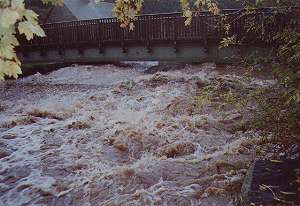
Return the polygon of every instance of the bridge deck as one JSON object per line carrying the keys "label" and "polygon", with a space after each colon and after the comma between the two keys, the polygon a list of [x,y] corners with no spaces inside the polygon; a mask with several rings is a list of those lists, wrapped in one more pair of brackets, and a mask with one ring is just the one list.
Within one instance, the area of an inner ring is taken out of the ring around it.
{"label": "bridge deck", "polygon": [[[134,31],[127,28],[121,28],[119,23],[116,18],[109,18],[56,23],[42,25],[47,36],[43,38],[35,38],[30,41],[26,41],[20,37],[21,45],[18,51],[23,54],[21,58],[24,62],[38,61],[37,57],[30,59],[27,54],[31,52],[40,52],[40,61],[47,61],[51,59],[46,57],[48,51],[56,50],[61,55],[67,55],[65,51],[70,50],[77,50],[80,55],[84,55],[85,50],[90,49],[97,49],[99,53],[98,58],[109,49],[113,47],[118,47],[123,53],[127,53],[129,48],[134,47],[144,47],[150,57],[155,45],[161,45],[174,48],[174,52],[178,52],[180,45],[203,47],[206,51],[210,44],[216,45],[225,35],[234,35],[238,39],[245,38],[252,44],[259,41],[257,37],[261,34],[271,34],[286,26],[287,20],[294,19],[295,28],[299,26],[299,8],[292,8],[290,12],[284,13],[271,8],[256,10],[255,14],[250,12],[245,15],[240,15],[243,10],[226,10],[222,11],[223,16],[215,16],[208,12],[194,12],[192,22],[190,26],[184,26],[185,19],[181,13],[146,15],[138,16],[136,21]],[[254,22],[262,25],[261,30],[254,32],[249,32],[244,25]],[[226,22],[230,22],[230,28],[227,34],[224,28],[224,16],[226,16]],[[266,22],[266,16],[270,17],[274,17],[274,22],[270,24]],[[135,58],[127,55],[129,60],[140,60],[140,58]],[[144,54],[142,58],[150,60],[156,57],[152,55],[153,57],[147,59]],[[122,60],[119,56],[116,54],[116,60]],[[162,50],[159,55],[164,55]],[[109,60],[115,57],[107,58]],[[113,53],[105,56],[113,55]],[[195,55],[192,51],[191,55]],[[78,57],[72,57],[73,59]]]}

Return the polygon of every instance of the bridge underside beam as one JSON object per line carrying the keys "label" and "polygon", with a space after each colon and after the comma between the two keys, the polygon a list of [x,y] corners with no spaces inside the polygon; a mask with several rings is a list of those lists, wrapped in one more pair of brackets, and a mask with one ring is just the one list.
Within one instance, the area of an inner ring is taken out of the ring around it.
{"label": "bridge underside beam", "polygon": [[34,51],[19,52],[18,54],[24,65],[37,65],[53,63],[95,63],[119,61],[166,61],[189,62],[196,62],[201,63],[205,62],[228,63],[232,63],[244,57],[255,54],[261,56],[266,56],[270,55],[270,49],[265,47],[252,46],[236,47],[231,47],[219,49],[217,45],[210,45],[204,46],[200,44],[191,43],[189,44],[186,43],[181,45],[179,44],[174,45],[168,44],[151,45],[151,49],[145,45],[141,46],[113,46],[103,47],[100,52],[98,46],[94,47],[78,49],[79,48],[57,49],[47,49],[39,51],[38,50]]}

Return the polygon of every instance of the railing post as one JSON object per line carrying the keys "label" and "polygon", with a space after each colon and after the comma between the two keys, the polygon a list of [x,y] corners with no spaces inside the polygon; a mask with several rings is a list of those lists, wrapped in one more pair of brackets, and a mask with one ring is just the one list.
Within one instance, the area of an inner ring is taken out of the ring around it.
{"label": "railing post", "polygon": [[203,22],[203,40],[204,52],[207,53],[209,52],[208,45],[208,27],[207,25],[209,17],[206,12],[203,17],[202,24]]}
{"label": "railing post", "polygon": [[178,33],[177,29],[178,31],[177,20],[177,16],[175,16],[173,17],[173,21],[174,35],[174,41],[173,42],[175,53],[179,52],[178,51],[177,36],[177,31]]}
{"label": "railing post", "polygon": [[145,24],[146,32],[146,38],[147,44],[146,42],[147,46],[146,46],[147,48],[147,52],[150,53],[152,52],[152,50],[150,42],[150,33],[149,35],[150,31],[149,27],[150,25],[150,19],[149,17],[151,16],[144,16],[147,18],[143,19],[146,21],[144,21],[146,25]]}
{"label": "railing post", "polygon": [[83,35],[83,31],[85,28],[84,22],[79,22],[83,24],[79,24],[79,25],[78,29],[79,27],[80,40],[82,40],[82,43],[79,43],[78,50],[78,54],[83,55],[84,53],[83,49],[82,48],[82,47],[84,43],[83,44],[84,40]]}
{"label": "railing post", "polygon": [[40,56],[45,57],[47,56],[47,54],[43,46],[40,46]]}
{"label": "railing post", "polygon": [[[46,56],[46,53],[44,49],[45,49],[45,39],[43,39],[48,37],[43,37],[39,39],[40,55],[41,56],[43,57]],[[42,29],[45,31],[46,35],[47,33],[47,29],[45,28]]]}
{"label": "railing post", "polygon": [[103,35],[103,27],[101,27],[102,23],[102,20],[101,19],[97,21],[98,25],[98,29],[97,27],[98,33],[98,46],[99,52],[100,54],[104,53],[103,46],[102,35],[103,37],[102,33]]}
{"label": "railing post", "polygon": [[62,35],[63,31],[62,33],[62,24],[58,24],[57,30],[58,36],[58,48],[59,46],[58,51],[59,55],[63,56],[65,53],[64,49],[64,45],[62,39],[63,38]]}
{"label": "railing post", "polygon": [[121,28],[121,41],[122,51],[123,53],[127,53],[127,49],[125,45],[124,34],[124,32],[126,28]]}

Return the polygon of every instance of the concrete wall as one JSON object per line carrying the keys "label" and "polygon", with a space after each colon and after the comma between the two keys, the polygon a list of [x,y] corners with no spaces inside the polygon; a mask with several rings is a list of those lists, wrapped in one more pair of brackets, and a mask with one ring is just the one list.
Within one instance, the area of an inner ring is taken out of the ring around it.
{"label": "concrete wall", "polygon": [[83,50],[83,53],[79,53],[78,49],[66,49],[63,55],[60,55],[57,49],[53,49],[45,51],[42,56],[40,51],[28,52],[28,50],[25,57],[22,53],[18,54],[24,65],[40,64],[47,63],[97,63],[113,61],[166,61],[189,62],[206,62],[229,63],[234,62],[243,57],[248,56],[254,53],[261,56],[269,55],[269,49],[260,47],[250,46],[243,48],[231,47],[229,48],[219,49],[217,44],[208,46],[208,52],[202,45],[192,44],[184,44],[178,46],[178,50],[176,53],[173,45],[164,44],[158,45],[153,45],[150,53],[144,45],[126,47],[127,52],[123,52],[122,47],[118,46],[111,46],[103,48],[103,53],[99,53],[99,48],[90,48]]}

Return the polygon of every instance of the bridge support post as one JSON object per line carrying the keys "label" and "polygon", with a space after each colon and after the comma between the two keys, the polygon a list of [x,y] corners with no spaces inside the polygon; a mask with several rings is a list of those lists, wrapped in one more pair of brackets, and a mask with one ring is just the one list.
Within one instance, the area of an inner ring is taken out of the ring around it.
{"label": "bridge support post", "polygon": [[22,49],[22,53],[25,58],[29,57],[28,56],[28,52],[25,51],[25,49]]}
{"label": "bridge support post", "polygon": [[80,47],[78,49],[78,53],[79,55],[83,55],[84,54],[84,50]]}
{"label": "bridge support post", "polygon": [[204,42],[204,52],[208,54],[209,53],[209,49],[207,40],[205,37],[203,44]]}
{"label": "bridge support post", "polygon": [[245,51],[247,51],[247,45],[242,44],[238,44],[237,47],[238,52],[240,56],[241,56],[245,55]]}
{"label": "bridge support post", "polygon": [[147,47],[146,45],[147,50],[147,53],[151,53],[152,51],[151,45],[149,40],[148,42],[147,40]]}
{"label": "bridge support post", "polygon": [[45,50],[43,48],[40,52],[40,56],[45,57],[47,56],[47,54]]}
{"label": "bridge support post", "polygon": [[173,42],[174,52],[177,53],[178,53],[179,49],[178,48],[178,44],[176,40]]}
{"label": "bridge support post", "polygon": [[58,54],[62,56],[66,55],[65,54],[65,49],[61,47],[61,48],[58,49]]}
{"label": "bridge support post", "polygon": [[100,41],[98,45],[98,50],[100,54],[103,54],[104,52],[104,48],[102,43]]}
{"label": "bridge support post", "polygon": [[122,51],[123,53],[127,53],[128,49],[126,48],[125,43],[123,40],[121,44],[122,46]]}

